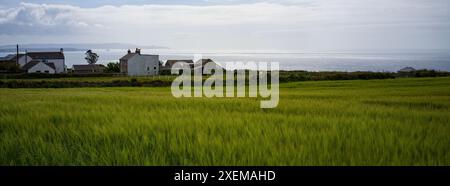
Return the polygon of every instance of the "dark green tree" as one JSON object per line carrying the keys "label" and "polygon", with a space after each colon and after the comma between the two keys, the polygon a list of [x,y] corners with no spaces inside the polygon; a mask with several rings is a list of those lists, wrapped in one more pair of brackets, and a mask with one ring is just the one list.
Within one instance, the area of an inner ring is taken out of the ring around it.
{"label": "dark green tree", "polygon": [[118,73],[120,72],[120,68],[119,63],[115,62],[109,62],[106,67],[105,71],[111,73]]}
{"label": "dark green tree", "polygon": [[85,54],[86,54],[85,60],[86,58],[87,63],[92,65],[96,63],[99,57],[97,54],[92,52],[92,50],[88,49],[90,50],[87,50]]}

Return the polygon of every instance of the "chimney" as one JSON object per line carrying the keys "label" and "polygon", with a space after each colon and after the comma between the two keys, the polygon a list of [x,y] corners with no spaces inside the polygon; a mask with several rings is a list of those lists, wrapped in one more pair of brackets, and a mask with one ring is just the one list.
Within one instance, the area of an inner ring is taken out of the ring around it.
{"label": "chimney", "polygon": [[60,52],[63,53],[64,52],[63,48],[60,48]]}
{"label": "chimney", "polygon": [[129,55],[131,52],[131,50],[129,48],[127,52]]}
{"label": "chimney", "polygon": [[137,48],[136,47],[135,52],[140,55],[141,53],[139,48]]}

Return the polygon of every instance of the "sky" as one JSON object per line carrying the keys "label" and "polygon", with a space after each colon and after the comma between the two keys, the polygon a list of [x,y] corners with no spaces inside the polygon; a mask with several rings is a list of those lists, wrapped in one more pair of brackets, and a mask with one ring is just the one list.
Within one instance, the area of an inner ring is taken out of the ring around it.
{"label": "sky", "polygon": [[450,49],[450,0],[249,0],[245,1],[241,0],[129,0],[125,1],[115,0],[92,0],[88,1],[70,0],[0,0],[0,45],[42,43],[108,43],[115,42],[148,45],[166,46],[173,49],[224,50],[285,50],[308,51],[383,50]]}

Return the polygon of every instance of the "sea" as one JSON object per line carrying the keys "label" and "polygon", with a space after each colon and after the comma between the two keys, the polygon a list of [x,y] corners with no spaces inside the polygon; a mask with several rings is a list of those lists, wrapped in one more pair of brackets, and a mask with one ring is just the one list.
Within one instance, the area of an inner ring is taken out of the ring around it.
{"label": "sea", "polygon": [[[344,52],[309,52],[287,51],[196,51],[165,49],[141,49],[143,54],[155,54],[159,55],[160,60],[164,62],[169,59],[190,59],[209,58],[218,63],[223,65],[227,62],[278,62],[281,70],[331,71],[346,71],[350,72],[355,71],[394,72],[406,67],[412,67],[416,69],[430,69],[442,71],[450,71],[450,50],[433,50],[385,52],[354,52],[350,51]],[[127,53],[127,49],[94,49],[92,50],[100,56],[97,64],[106,64],[110,62],[118,62],[121,57]],[[84,51],[64,51],[66,67],[70,68],[75,64],[86,64]],[[8,53],[0,53],[0,56],[4,56]]]}

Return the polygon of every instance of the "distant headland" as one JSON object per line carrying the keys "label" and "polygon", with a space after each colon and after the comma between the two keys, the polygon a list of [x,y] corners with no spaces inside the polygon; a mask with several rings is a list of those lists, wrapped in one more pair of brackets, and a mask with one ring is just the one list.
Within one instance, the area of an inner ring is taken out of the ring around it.
{"label": "distant headland", "polygon": [[[127,43],[65,43],[39,44],[20,44],[20,52],[24,52],[25,50],[32,51],[56,51],[63,47],[65,51],[85,51],[88,49],[123,49],[134,48],[157,49],[168,49],[170,48],[165,46],[149,45],[139,45]],[[16,52],[16,45],[0,45],[0,52],[6,53],[9,52]]]}

